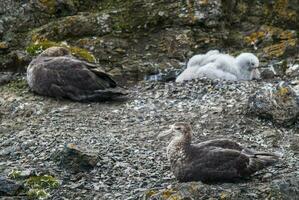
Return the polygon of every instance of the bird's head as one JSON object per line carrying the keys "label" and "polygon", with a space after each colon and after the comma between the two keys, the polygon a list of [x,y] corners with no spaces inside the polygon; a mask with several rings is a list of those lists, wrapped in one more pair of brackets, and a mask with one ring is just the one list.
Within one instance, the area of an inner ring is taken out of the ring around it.
{"label": "bird's head", "polygon": [[242,65],[242,68],[247,70],[250,71],[254,69],[258,68],[259,64],[259,60],[258,59],[254,54],[250,53],[241,53],[240,55],[236,57],[237,64],[238,62],[241,67]]}
{"label": "bird's head", "polygon": [[161,139],[168,136],[172,136],[182,138],[180,137],[190,138],[191,140],[191,127],[189,123],[179,122],[170,126],[170,129],[167,130],[160,133],[157,137],[160,139]]}
{"label": "bird's head", "polygon": [[245,75],[248,74],[249,74],[248,80],[249,79],[258,79],[260,78],[260,74],[258,69],[259,65],[259,61],[257,57],[254,54],[250,53],[241,53],[240,55],[236,57],[236,61],[239,66],[240,66],[241,73]]}
{"label": "bird's head", "polygon": [[55,57],[64,56],[71,55],[70,51],[66,48],[62,47],[51,47],[42,52],[39,56],[42,57]]}

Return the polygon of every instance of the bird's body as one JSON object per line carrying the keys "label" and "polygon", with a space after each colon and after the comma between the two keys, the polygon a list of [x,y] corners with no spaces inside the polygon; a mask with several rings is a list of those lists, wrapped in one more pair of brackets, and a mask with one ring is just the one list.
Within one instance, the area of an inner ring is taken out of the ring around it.
{"label": "bird's body", "polygon": [[257,68],[259,64],[257,57],[250,53],[243,53],[239,55],[239,56],[235,58],[227,54],[223,54],[216,50],[213,50],[203,55],[196,55],[192,57],[189,61],[185,70],[177,77],[176,82],[181,82],[198,78],[205,77],[212,79],[219,79],[235,81],[244,80],[249,80],[261,78],[259,72]]}
{"label": "bird's body", "polygon": [[184,123],[177,123],[172,127],[172,132],[178,132],[167,148],[167,155],[170,161],[172,171],[177,179],[182,182],[195,181],[202,181],[206,182],[217,181],[232,181],[247,177],[259,170],[260,170],[275,163],[280,158],[276,154],[261,152],[256,152],[243,147],[234,141],[224,139],[218,140],[211,140],[197,144],[191,144],[191,129],[189,125]]}
{"label": "bird's body", "polygon": [[68,98],[77,101],[99,101],[112,98],[116,96],[125,95],[126,91],[123,89],[118,87],[115,81],[107,74],[101,70],[95,65],[75,58],[67,53],[67,49],[62,51],[60,47],[52,47],[44,52],[31,62],[27,69],[27,79],[29,87],[35,92],[41,95],[63,98]]}
{"label": "bird's body", "polygon": [[207,54],[202,54],[196,55],[190,58],[190,59],[187,64],[187,68],[192,67],[202,66],[208,63],[213,61],[216,58],[215,55],[219,55],[221,53],[217,50],[211,50],[206,53]]}

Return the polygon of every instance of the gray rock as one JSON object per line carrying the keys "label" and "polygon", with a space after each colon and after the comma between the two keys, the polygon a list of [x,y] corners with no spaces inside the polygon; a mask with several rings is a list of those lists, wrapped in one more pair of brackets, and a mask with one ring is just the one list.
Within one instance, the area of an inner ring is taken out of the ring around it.
{"label": "gray rock", "polygon": [[269,119],[276,123],[280,125],[287,126],[291,125],[297,120],[299,113],[299,100],[297,95],[292,86],[284,82],[280,82],[279,84],[275,85],[269,84],[263,87],[259,90],[253,95],[249,97],[248,106],[250,113],[263,118]]}
{"label": "gray rock", "polygon": [[14,196],[18,194],[23,187],[19,184],[14,181],[8,179],[4,177],[1,177],[0,175],[0,196]]}
{"label": "gray rock", "polygon": [[99,159],[98,155],[97,155],[93,152],[92,152],[85,147],[77,145],[72,143],[67,143],[69,144],[66,144],[63,150],[60,154],[61,154],[60,161],[59,165],[65,168],[66,169],[71,171],[75,173],[92,170],[96,165]]}
{"label": "gray rock", "polygon": [[261,71],[261,78],[264,79],[273,79],[275,77],[276,73],[277,72],[275,72],[273,67],[269,67],[271,68],[266,68],[262,70]]}

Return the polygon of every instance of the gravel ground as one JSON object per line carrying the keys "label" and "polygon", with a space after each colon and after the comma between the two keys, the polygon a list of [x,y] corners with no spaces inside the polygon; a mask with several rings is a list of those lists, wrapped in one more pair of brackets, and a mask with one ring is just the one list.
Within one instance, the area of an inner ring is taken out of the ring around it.
{"label": "gravel ground", "polygon": [[[167,83],[153,82],[141,82],[129,88],[131,92],[128,98],[112,102],[94,103],[80,103],[37,96],[31,93],[21,79],[1,87],[0,92],[0,175],[6,176],[13,170],[30,170],[53,175],[60,181],[61,187],[51,192],[50,199],[140,199],[145,192],[152,188],[159,190],[172,187],[178,184],[169,170],[169,164],[166,158],[165,151],[168,141],[160,141],[155,138],[161,130],[167,129],[170,124],[179,121],[191,122],[194,131],[194,143],[215,138],[228,138],[238,141],[248,147],[260,150],[279,152],[284,154],[282,161],[274,167],[264,170],[245,183],[240,183],[251,195],[253,191],[263,194],[263,190],[255,191],[256,187],[262,188],[270,185],[275,180],[281,180],[297,173],[298,177],[299,161],[298,154],[299,148],[297,144],[293,142],[298,136],[298,125],[287,128],[277,127],[269,121],[262,120],[247,114],[247,103],[249,95],[265,84],[265,82],[245,82],[235,83],[200,80],[179,84],[171,82]],[[65,144],[70,142],[85,145],[90,150],[96,153],[101,157],[96,167],[90,172],[73,174],[67,169],[58,167],[52,156],[63,148]],[[236,183],[232,188],[241,186]],[[205,187],[214,188],[213,184]],[[251,199],[256,199],[254,195]]]}

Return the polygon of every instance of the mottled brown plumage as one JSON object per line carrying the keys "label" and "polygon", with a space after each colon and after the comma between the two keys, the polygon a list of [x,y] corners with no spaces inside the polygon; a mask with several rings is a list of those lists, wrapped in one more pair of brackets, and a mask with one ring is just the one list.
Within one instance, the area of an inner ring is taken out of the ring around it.
{"label": "mottled brown plumage", "polygon": [[53,47],[46,50],[30,63],[27,70],[27,80],[30,87],[33,91],[41,95],[63,98],[68,98],[77,101],[99,101],[109,99],[118,96],[128,94],[125,90],[117,86],[116,82],[106,73],[100,69],[99,69],[97,65],[86,62],[73,57],[67,49],[60,47]]}
{"label": "mottled brown plumage", "polygon": [[192,137],[190,124],[185,123],[175,123],[169,131],[162,132],[158,137],[160,138],[170,134],[170,133],[174,133],[174,137],[167,148],[167,154],[171,164],[171,169],[177,179],[182,182],[193,181],[202,181],[206,182],[215,181],[232,181],[249,176],[257,171],[274,164],[279,158],[279,156],[275,154],[262,152],[256,152],[243,147],[234,141],[224,139],[212,140],[192,145],[191,142]]}

